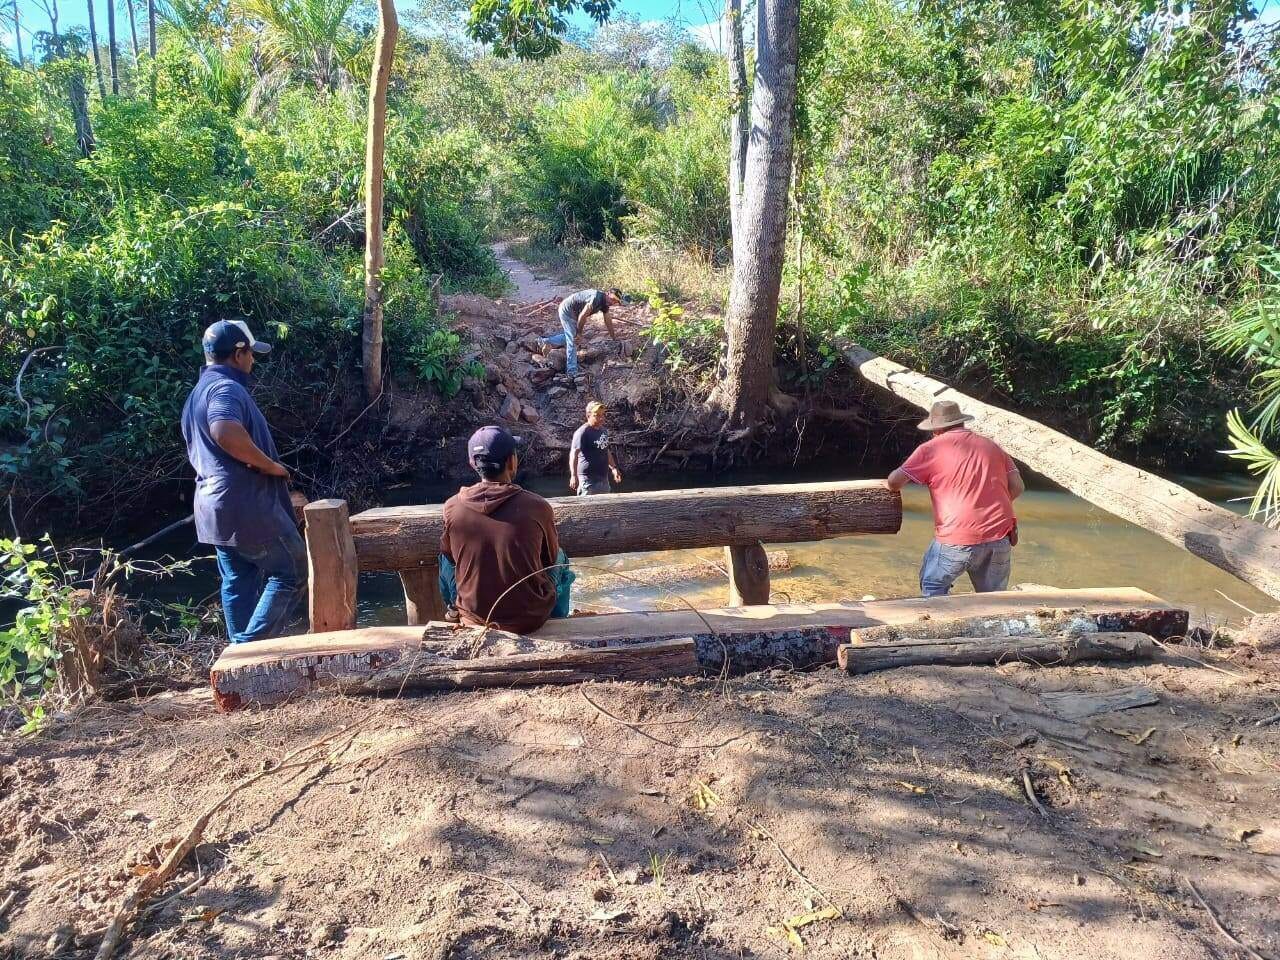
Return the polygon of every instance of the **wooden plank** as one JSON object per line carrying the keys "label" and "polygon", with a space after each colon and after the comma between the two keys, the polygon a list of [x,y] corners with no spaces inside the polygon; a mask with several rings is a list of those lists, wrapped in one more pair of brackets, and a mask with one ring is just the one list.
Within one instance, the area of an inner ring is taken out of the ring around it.
{"label": "wooden plank", "polygon": [[868,645],[846,644],[839,647],[838,658],[840,668],[851,674],[861,674],[903,667],[927,665],[958,666],[1026,662],[1049,666],[1068,665],[1085,661],[1146,659],[1153,655],[1156,648],[1154,641],[1146,634],[1131,632],[1099,632],[1078,635],[979,637],[964,637],[949,639],[908,640],[897,643]]}
{"label": "wooden plank", "polygon": [[434,620],[443,620],[445,613],[445,607],[439,588],[439,568],[438,561],[423,561],[420,566],[399,571],[406,600],[406,624],[411,625],[422,625]]}
{"label": "wooden plank", "polygon": [[729,607],[769,604],[770,596],[770,562],[765,550],[760,543],[743,546],[729,546],[724,548],[726,565],[729,576]]}
{"label": "wooden plank", "polygon": [[1280,600],[1280,532],[1238,515],[1152,473],[1124,464],[1037,422],[967,396],[941,382],[855,346],[845,351],[845,356],[867,380],[925,411],[937,400],[953,400],[976,419],[971,429],[999,443],[1009,454],[1076,495],[1121,518],[1142,527],[1252,585],[1272,597]]}
{"label": "wooden plank", "polygon": [[[694,489],[615,494],[607,497],[564,497],[551,499],[561,544],[570,557],[716,546],[745,546],[763,543],[806,542],[853,534],[891,534],[899,531],[902,517],[901,498],[878,481],[844,482]],[[351,517],[360,570],[406,570],[438,555],[443,522],[441,504],[378,508]]]}
{"label": "wooden plank", "polygon": [[348,516],[348,506],[345,500],[327,499],[310,503],[304,509],[306,543],[309,573],[309,618],[311,632],[324,632],[354,628],[356,621],[356,594],[358,575],[357,557]]}
{"label": "wooden plank", "polygon": [[1053,713],[1068,720],[1078,720],[1105,713],[1155,705],[1160,702],[1159,698],[1148,686],[1134,685],[1116,690],[1099,693],[1072,691],[1045,692],[1039,695]]}
{"label": "wooden plank", "polygon": [[[835,661],[837,648],[854,628],[933,619],[1025,615],[1048,607],[1081,608],[1110,630],[1139,630],[1163,637],[1185,633],[1188,614],[1143,591],[1127,588],[1039,592],[1022,591],[838,604],[769,606],[611,614],[550,621],[530,639],[540,643],[586,648],[692,637],[702,671],[713,674],[725,669],[737,673],[783,663],[801,667]],[[229,710],[244,702],[235,677],[254,675],[255,696],[279,699],[310,689],[317,672],[370,671],[423,648],[424,627],[376,627],[280,638],[226,647],[210,672],[217,703]]]}

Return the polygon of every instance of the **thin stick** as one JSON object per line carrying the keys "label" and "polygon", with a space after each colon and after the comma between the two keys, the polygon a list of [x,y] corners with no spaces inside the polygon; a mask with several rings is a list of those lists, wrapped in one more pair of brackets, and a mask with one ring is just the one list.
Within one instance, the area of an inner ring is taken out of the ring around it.
{"label": "thin stick", "polygon": [[584,700],[594,708],[602,715],[619,723],[645,738],[660,745],[682,750],[694,750],[717,749],[761,731],[751,730],[715,744],[682,745],[661,739],[650,734],[624,719],[610,712],[592,700],[586,692],[584,687],[579,686],[578,691]]}
{"label": "thin stick", "polygon": [[759,823],[755,821],[748,821],[752,827],[769,840],[790,871],[816,894],[833,907],[839,908],[829,895],[806,876],[799,868],[770,832]]}
{"label": "thin stick", "polygon": [[1273,715],[1257,721],[1254,725],[1257,727],[1265,727],[1280,722],[1280,712]]}
{"label": "thin stick", "polygon": [[193,521],[195,516],[191,514],[166,526],[143,540],[120,551],[116,556],[121,559],[143,549],[172,532]]}
{"label": "thin stick", "polygon": [[1252,616],[1258,616],[1257,612],[1243,605],[1226,594],[1222,591],[1215,588],[1215,592],[1219,594],[1221,597]]}
{"label": "thin stick", "polygon": [[534,908],[515,886],[503,879],[485,874],[472,871],[467,871],[471,875],[501,885],[511,891],[524,905],[532,913]]}
{"label": "thin stick", "polygon": [[1152,637],[1153,642],[1162,649],[1171,654],[1182,659],[1233,678],[1242,679],[1244,675],[1223,669],[1205,661],[1187,655],[1175,650],[1171,649],[1169,645],[1154,637]]}
{"label": "thin stick", "polygon": [[1220,935],[1238,949],[1242,951],[1253,960],[1267,960],[1261,954],[1244,944],[1225,928],[1188,875],[1182,874],[1182,878],[1200,905],[1208,915],[1214,927]]}
{"label": "thin stick", "polygon": [[1028,772],[1025,768],[1022,772],[1022,780],[1027,797],[1041,816],[1046,819],[1049,819],[1049,815],[1038,798],[1035,791]]}
{"label": "thin stick", "polygon": [[31,350],[24,359],[20,367],[14,382],[14,391],[17,398],[25,407],[25,426],[29,428],[31,416],[31,406],[22,393],[22,380],[32,359],[38,355],[47,352],[62,349],[57,346],[46,346]]}
{"label": "thin stick", "polygon": [[614,886],[617,887],[619,884],[618,880],[612,868],[602,850],[598,854],[605,867]]}
{"label": "thin stick", "polygon": [[5,898],[0,904],[0,919],[2,919],[7,915],[8,911],[20,894],[20,889],[15,887]]}
{"label": "thin stick", "polygon": [[239,793],[268,776],[309,766],[315,762],[314,758],[294,762],[296,758],[304,753],[318,748],[346,734],[352,739],[374,715],[372,714],[352,727],[340,729],[289,753],[277,765],[252,775],[236,784],[202,813],[170,851],[158,868],[142,877],[132,892],[128,894],[107,928],[94,960],[108,960],[119,945],[127,928],[152,895],[172,877],[189,854],[199,845],[209,821]]}

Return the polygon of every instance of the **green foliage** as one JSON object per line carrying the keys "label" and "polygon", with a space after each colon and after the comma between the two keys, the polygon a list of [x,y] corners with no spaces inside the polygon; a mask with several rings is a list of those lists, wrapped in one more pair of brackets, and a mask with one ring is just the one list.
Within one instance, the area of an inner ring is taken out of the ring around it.
{"label": "green foliage", "polygon": [[12,703],[20,709],[26,721],[24,733],[38,729],[46,717],[40,697],[53,687],[57,679],[57,664],[61,656],[60,635],[73,618],[88,612],[76,604],[71,585],[46,536],[42,547],[19,540],[0,539],[0,566],[3,570],[3,586],[0,597],[23,604],[10,625],[0,628],[0,703]]}
{"label": "green foliage", "polygon": [[55,110],[42,94],[39,78],[0,58],[0,237],[27,231],[66,213],[69,197],[77,184],[75,136],[69,114]]}
{"label": "green foliage", "polygon": [[526,60],[545,59],[561,49],[561,38],[569,28],[568,16],[579,8],[598,23],[604,23],[612,10],[616,0],[542,0],[536,3],[525,0],[473,0],[467,30],[473,40],[492,46],[495,54],[501,57],[513,56]]}
{"label": "green foliage", "polygon": [[718,354],[722,337],[720,321],[714,317],[691,315],[679,304],[666,299],[655,285],[646,292],[654,317],[649,333],[652,342],[661,348],[665,364],[673,373],[686,372],[693,367],[712,362]]}

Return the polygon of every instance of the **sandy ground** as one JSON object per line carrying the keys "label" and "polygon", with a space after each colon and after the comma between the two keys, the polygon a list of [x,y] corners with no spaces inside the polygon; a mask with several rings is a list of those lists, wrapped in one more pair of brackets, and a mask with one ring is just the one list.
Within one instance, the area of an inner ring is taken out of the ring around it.
{"label": "sandy ground", "polygon": [[[36,739],[10,739],[0,755],[0,903],[15,891],[0,932],[0,957],[86,957],[152,846],[178,831],[235,783],[316,738],[363,723],[349,743],[337,738],[330,762],[264,778],[213,819],[203,843],[120,953],[152,958],[647,958],[837,957],[892,958],[1201,958],[1238,956],[1188,890],[1189,876],[1227,929],[1266,957],[1280,956],[1280,727],[1253,724],[1280,709],[1280,674],[1238,656],[1214,660],[1222,672],[1179,660],[1131,667],[909,669],[851,679],[829,668],[810,674],[775,672],[729,681],[700,680],[464,693],[393,700],[312,699],[263,713],[215,714],[203,690],[87,709]],[[1040,694],[1055,690],[1105,690],[1143,683],[1160,704],[1071,722],[1055,717]],[[1024,769],[1046,809],[1040,816],[1023,792]]]}

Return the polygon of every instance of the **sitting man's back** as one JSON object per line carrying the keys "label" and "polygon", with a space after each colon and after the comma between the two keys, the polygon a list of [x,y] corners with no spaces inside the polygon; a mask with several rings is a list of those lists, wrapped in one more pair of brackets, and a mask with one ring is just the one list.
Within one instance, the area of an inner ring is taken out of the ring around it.
{"label": "sitting man's back", "polygon": [[[516,440],[501,427],[486,427],[474,434],[469,443],[470,460],[482,479],[449,499],[443,509],[444,530],[441,545],[442,564],[441,589],[446,602],[452,601],[463,623],[492,626],[519,634],[538,630],[553,614],[567,615],[569,573],[563,568],[552,507],[546,500],[512,482],[517,468]],[[445,575],[451,565],[453,585]]]}

